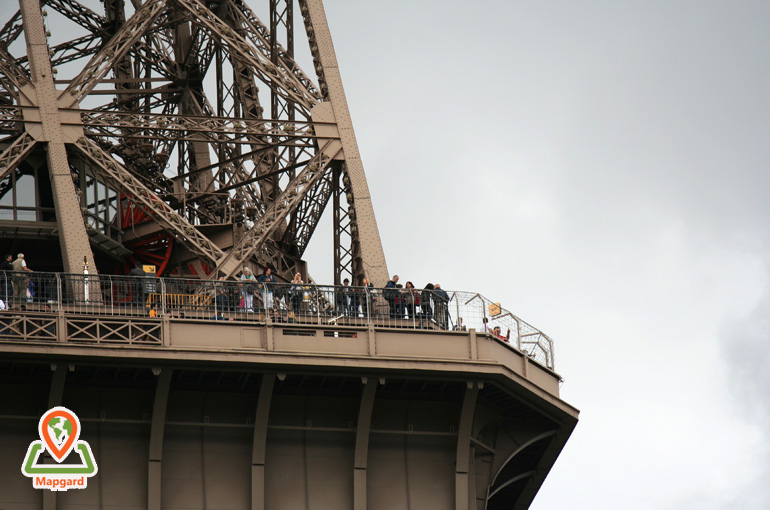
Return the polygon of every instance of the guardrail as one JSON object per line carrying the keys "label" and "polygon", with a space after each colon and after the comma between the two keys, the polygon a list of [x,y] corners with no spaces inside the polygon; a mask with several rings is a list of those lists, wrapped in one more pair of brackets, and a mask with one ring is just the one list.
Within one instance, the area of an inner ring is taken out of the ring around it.
{"label": "guardrail", "polygon": [[554,369],[554,343],[550,337],[517,316],[477,293],[428,289],[398,289],[342,286],[269,284],[236,280],[218,281],[191,279],[31,272],[19,273],[10,272],[0,275],[0,299],[16,312],[55,313],[143,318],[164,317],[175,319],[240,321],[361,327],[373,327],[444,331],[467,331],[471,329],[494,336],[508,343],[550,368]]}

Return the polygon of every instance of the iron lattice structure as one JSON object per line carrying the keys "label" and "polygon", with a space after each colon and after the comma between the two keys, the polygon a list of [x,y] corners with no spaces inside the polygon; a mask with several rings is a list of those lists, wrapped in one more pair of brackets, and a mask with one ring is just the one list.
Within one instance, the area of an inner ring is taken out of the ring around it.
{"label": "iron lattice structure", "polygon": [[[378,284],[387,281],[387,270],[367,185],[321,0],[262,0],[260,19],[245,0],[19,0],[19,8],[0,30],[0,229],[4,238],[58,238],[61,249],[61,270],[80,273],[84,259],[93,262],[91,272],[108,272],[120,261],[156,263],[160,274],[195,274],[204,278],[234,275],[244,264],[270,266],[285,280],[296,272],[307,273],[303,255],[327,206],[332,206],[335,284],[348,275],[355,282],[365,275]],[[295,42],[306,39],[304,58],[314,69],[306,74],[295,55]]]}

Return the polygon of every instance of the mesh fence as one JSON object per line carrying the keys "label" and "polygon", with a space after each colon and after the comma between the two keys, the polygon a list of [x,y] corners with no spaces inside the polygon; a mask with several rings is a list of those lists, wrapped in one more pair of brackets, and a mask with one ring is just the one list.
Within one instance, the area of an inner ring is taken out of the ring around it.
{"label": "mesh fence", "polygon": [[350,326],[363,326],[450,331],[466,331],[472,328],[481,333],[486,333],[511,345],[550,368],[554,368],[554,347],[552,339],[533,326],[478,293],[437,289],[409,289],[311,285],[269,284],[241,280],[215,281],[192,279],[31,272],[19,273],[8,272],[0,276],[0,297],[6,307],[19,311],[52,312],[114,316],[168,317],[181,319],[258,321],[263,322]]}

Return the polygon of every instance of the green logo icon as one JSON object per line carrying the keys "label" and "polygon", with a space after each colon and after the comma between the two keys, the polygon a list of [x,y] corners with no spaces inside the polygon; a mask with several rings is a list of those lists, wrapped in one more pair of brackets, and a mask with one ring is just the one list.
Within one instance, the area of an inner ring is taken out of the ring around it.
{"label": "green logo icon", "polygon": [[[33,441],[30,445],[21,468],[22,474],[33,479],[33,487],[37,489],[48,489],[54,491],[65,491],[69,489],[81,489],[86,487],[88,478],[95,475],[98,469],[89,445],[86,441],[79,440],[80,430],[80,423],[75,413],[63,407],[54,407],[45,413],[41,418],[38,429],[40,437],[39,441]],[[49,464],[39,463],[39,457],[46,450],[57,463]],[[73,451],[80,459],[80,463],[62,463]]]}

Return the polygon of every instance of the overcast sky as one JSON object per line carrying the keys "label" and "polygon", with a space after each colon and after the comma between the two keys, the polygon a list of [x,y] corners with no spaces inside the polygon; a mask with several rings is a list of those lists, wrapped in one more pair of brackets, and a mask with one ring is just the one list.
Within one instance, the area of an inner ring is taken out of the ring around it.
{"label": "overcast sky", "polygon": [[770,3],[763,1],[454,1],[420,0],[387,2],[324,0],[390,271],[419,285],[439,281],[444,288],[479,291],[552,336],[556,342],[556,370],[565,378],[561,397],[581,410],[580,423],[533,504],[533,509],[720,509],[765,510],[770,507],[770,333],[768,279],[770,184]]}
{"label": "overcast sky", "polygon": [[[533,505],[532,509],[630,509],[767,510],[770,506],[770,235],[770,94],[770,1],[692,0],[589,1],[324,0],[390,272],[419,286],[439,281],[445,289],[478,291],[549,334],[556,342],[556,369],[564,378],[562,398],[581,410],[580,422]],[[320,283],[332,281],[329,221],[315,235],[307,253],[311,272]]]}

